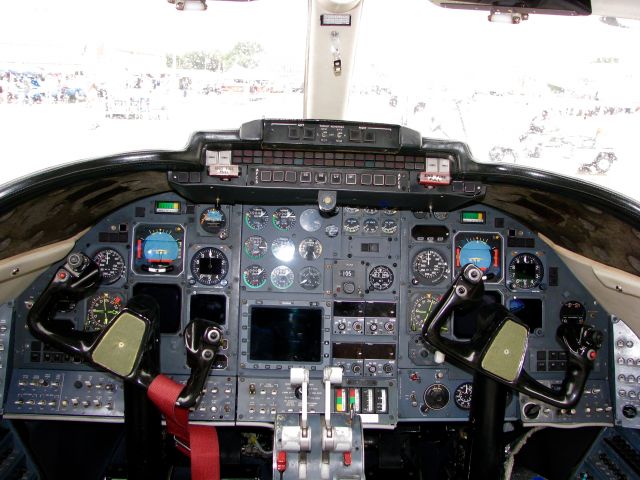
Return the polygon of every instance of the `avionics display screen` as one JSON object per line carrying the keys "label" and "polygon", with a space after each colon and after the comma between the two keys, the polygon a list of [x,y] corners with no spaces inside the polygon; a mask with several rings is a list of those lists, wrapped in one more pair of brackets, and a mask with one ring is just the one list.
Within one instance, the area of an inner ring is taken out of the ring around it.
{"label": "avionics display screen", "polygon": [[203,258],[197,260],[199,269],[198,270],[200,274],[205,275],[220,275],[222,272],[222,258]]}
{"label": "avionics display screen", "polygon": [[396,317],[396,303],[378,302],[366,302],[365,307],[365,317]]}
{"label": "avionics display screen", "polygon": [[453,318],[453,333],[456,338],[461,339],[471,339],[477,330],[478,316],[482,308],[492,304],[500,303],[502,302],[502,298],[499,292],[491,291],[485,291],[482,299],[482,303],[479,307],[463,313],[455,312]]}
{"label": "avionics display screen", "polygon": [[533,332],[538,329],[542,328],[542,299],[522,298],[514,298],[509,301],[508,309],[513,313],[528,326],[529,332]]}
{"label": "avionics display screen", "polygon": [[534,263],[520,263],[516,266],[514,275],[515,279],[520,280],[536,280],[536,269],[537,265]]}
{"label": "avionics display screen", "polygon": [[249,336],[249,359],[253,361],[274,362],[320,362],[322,357],[322,328],[323,312],[322,308],[299,307],[252,306],[249,311],[249,323],[250,327]]}
{"label": "avionics display screen", "polygon": [[202,294],[198,294],[196,295],[191,295],[190,304],[190,320],[193,321],[198,319],[202,319],[212,321],[222,325],[226,324],[226,297],[222,295]]}
{"label": "avionics display screen", "polygon": [[334,317],[363,317],[365,314],[365,307],[364,302],[346,302],[335,301],[334,304],[333,313]]}
{"label": "avionics display screen", "polygon": [[161,333],[177,333],[181,325],[181,288],[177,285],[165,284],[138,283],[133,288],[133,295],[148,295],[154,298],[158,304],[159,308],[159,321]]}

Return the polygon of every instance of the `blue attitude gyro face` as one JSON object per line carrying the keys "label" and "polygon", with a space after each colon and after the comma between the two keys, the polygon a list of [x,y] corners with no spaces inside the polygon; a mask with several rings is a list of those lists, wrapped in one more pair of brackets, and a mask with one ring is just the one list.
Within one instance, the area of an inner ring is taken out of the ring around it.
{"label": "blue attitude gyro face", "polygon": [[457,271],[466,264],[471,263],[481,269],[485,275],[494,275],[490,282],[498,282],[502,277],[503,268],[502,253],[502,238],[499,234],[493,233],[486,233],[464,232],[456,235],[454,243],[455,245],[455,266]]}
{"label": "blue attitude gyro face", "polygon": [[133,249],[133,268],[136,273],[146,274],[179,274],[182,270],[182,254],[184,235],[184,228],[180,225],[153,225],[143,224],[136,227]]}
{"label": "blue attitude gyro face", "polygon": [[179,247],[177,242],[170,234],[163,232],[154,232],[144,240],[143,244],[144,258],[151,262],[162,262],[173,261],[177,259],[179,254]]}

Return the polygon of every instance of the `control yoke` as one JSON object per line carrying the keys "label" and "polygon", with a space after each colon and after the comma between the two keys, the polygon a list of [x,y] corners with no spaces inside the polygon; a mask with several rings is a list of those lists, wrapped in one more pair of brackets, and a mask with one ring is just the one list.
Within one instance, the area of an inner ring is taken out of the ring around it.
{"label": "control yoke", "polygon": [[[58,269],[47,287],[30,309],[26,323],[34,337],[68,354],[80,357],[84,361],[108,371],[125,380],[147,388],[159,373],[159,365],[149,360],[147,353],[159,345],[158,318],[159,311],[157,303],[153,298],[145,295],[134,296],[110,323],[100,331],[83,331],[60,328],[52,318],[61,301],[79,301],[98,286],[101,278],[97,265],[83,253],[77,252],[69,255],[65,264]],[[187,352],[187,363],[191,370],[191,374],[177,401],[178,407],[193,408],[198,402],[211,367],[222,341],[222,330],[215,322],[199,319],[188,324],[184,331],[184,339]]]}
{"label": "control yoke", "polygon": [[503,305],[495,304],[482,306],[478,314],[478,329],[470,341],[464,342],[442,337],[441,329],[454,311],[480,307],[484,288],[483,272],[473,264],[467,264],[425,321],[422,331],[423,338],[433,346],[447,355],[448,359],[464,368],[483,374],[518,391],[559,408],[571,408],[579,402],[587,379],[602,343],[603,334],[592,326],[561,324],[556,333],[558,339],[568,351],[567,369],[561,388],[557,390],[546,386],[534,379],[524,371],[528,340],[528,327]]}

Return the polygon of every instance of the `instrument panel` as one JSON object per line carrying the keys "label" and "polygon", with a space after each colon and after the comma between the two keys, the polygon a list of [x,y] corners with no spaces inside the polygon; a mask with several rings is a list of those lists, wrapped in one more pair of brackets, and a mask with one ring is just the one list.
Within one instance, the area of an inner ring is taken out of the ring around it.
{"label": "instrument panel", "polygon": [[[272,424],[277,412],[292,412],[300,409],[300,394],[289,382],[289,368],[304,366],[310,370],[309,404],[312,411],[323,412],[322,369],[330,365],[343,367],[344,381],[332,390],[331,408],[340,413],[354,408],[368,428],[391,427],[400,422],[467,421],[473,395],[471,375],[451,365],[422,341],[419,334],[428,314],[465,263],[475,263],[487,276],[484,304],[501,303],[526,323],[531,334],[525,369],[537,379],[552,385],[562,382],[567,358],[554,336],[560,322],[589,322],[608,334],[610,326],[607,315],[551,250],[523,225],[500,212],[479,204],[449,212],[426,212],[394,209],[387,206],[340,206],[327,214],[314,205],[240,204],[195,204],[176,194],[168,193],[140,200],[107,216],[76,243],[98,264],[103,280],[97,291],[73,305],[60,305],[54,319],[73,329],[98,330],[111,321],[133,295],[144,294],[154,297],[160,306],[161,372],[183,381],[188,374],[181,331],[192,318],[207,318],[223,326],[224,344],[216,359],[204,400],[191,417],[203,421]],[[55,267],[44,274],[15,302],[14,364],[4,409],[8,417],[87,419],[110,422],[122,420],[123,396],[121,381],[96,371],[32,338],[24,327],[29,306],[49,281]],[[515,394],[507,404],[507,417],[528,423],[613,422],[612,405],[608,385],[608,351],[605,343],[588,384],[589,391],[574,414],[532,409],[534,402]],[[445,327],[446,336],[468,341],[478,327],[477,311],[454,314]]]}

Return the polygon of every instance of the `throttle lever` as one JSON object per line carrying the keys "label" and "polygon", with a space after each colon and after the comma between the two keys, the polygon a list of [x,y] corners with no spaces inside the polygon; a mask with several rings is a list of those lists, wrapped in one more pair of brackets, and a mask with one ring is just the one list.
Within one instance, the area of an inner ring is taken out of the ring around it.
{"label": "throttle lever", "polygon": [[187,364],[191,370],[191,374],[184,388],[176,402],[179,407],[190,408],[196,405],[200,397],[213,362],[222,342],[222,329],[214,322],[202,319],[196,319],[188,324],[183,332],[185,345],[187,353]]}

